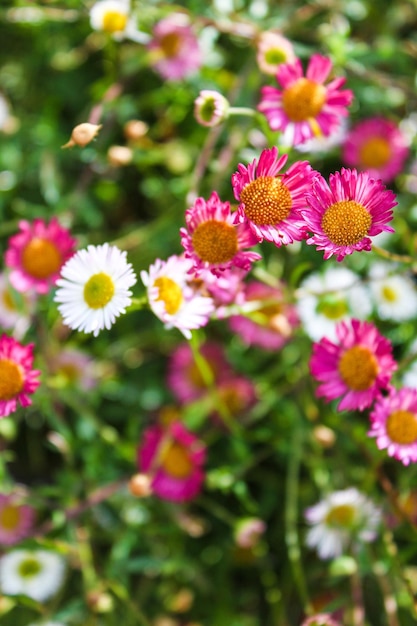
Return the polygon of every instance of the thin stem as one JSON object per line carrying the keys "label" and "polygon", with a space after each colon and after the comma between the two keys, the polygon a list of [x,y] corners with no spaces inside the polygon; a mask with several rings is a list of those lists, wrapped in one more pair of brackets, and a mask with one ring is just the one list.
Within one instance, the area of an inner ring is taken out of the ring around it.
{"label": "thin stem", "polygon": [[257,116],[257,112],[253,109],[248,107],[229,107],[228,112],[229,116],[242,116],[253,117]]}
{"label": "thin stem", "polygon": [[377,254],[382,257],[390,260],[395,262],[399,262],[409,264],[414,264],[416,261],[415,257],[407,255],[398,254],[390,252],[384,249],[377,246],[373,245],[372,250]]}

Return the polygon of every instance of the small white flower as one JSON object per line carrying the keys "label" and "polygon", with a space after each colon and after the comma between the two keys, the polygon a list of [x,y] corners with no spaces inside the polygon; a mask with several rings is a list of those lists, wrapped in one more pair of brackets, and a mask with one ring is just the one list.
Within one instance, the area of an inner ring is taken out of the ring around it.
{"label": "small white flower", "polygon": [[92,29],[100,31],[104,31],[119,39],[123,37],[129,22],[130,4],[130,0],[100,0],[92,6],[90,13],[90,22]]}
{"label": "small white flower", "polygon": [[336,340],[335,328],[340,321],[352,318],[365,319],[371,312],[372,305],[366,289],[360,282],[359,276],[346,268],[332,267],[320,274],[314,273],[307,277],[302,283],[298,292],[297,309],[305,331],[309,337],[315,341],[319,341],[325,335],[331,340]]}
{"label": "small white flower", "polygon": [[305,517],[311,527],[307,533],[306,542],[309,547],[317,550],[318,556],[322,559],[328,559],[340,556],[348,547],[351,542],[370,542],[375,539],[381,519],[381,512],[374,504],[355,488],[350,488],[331,493],[318,503],[305,511]]}
{"label": "small white flower", "polygon": [[55,552],[39,549],[33,550],[14,550],[0,558],[0,589],[6,595],[12,595],[23,594],[40,602],[46,601],[58,591],[62,584],[65,572],[65,562],[62,556]]}
{"label": "small white flower", "polygon": [[150,267],[148,272],[142,271],[140,275],[143,282],[147,289],[149,304],[155,315],[164,322],[165,328],[169,329],[175,327],[179,329],[187,339],[191,338],[191,329],[199,328],[205,325],[214,309],[213,300],[209,297],[199,295],[190,285],[191,277],[189,273],[193,265],[192,261],[179,256],[173,255],[166,262],[158,259]]}
{"label": "small white flower", "polygon": [[401,275],[397,273],[398,269],[396,266],[389,263],[380,262],[373,265],[369,273],[370,279],[370,288],[378,315],[382,319],[386,319],[400,322],[412,319],[417,315],[417,289],[412,279],[405,275]]}
{"label": "small white flower", "polygon": [[90,245],[85,249],[79,251],[65,263],[61,271],[61,277],[57,282],[58,288],[54,300],[60,303],[58,308],[67,326],[88,333],[92,332],[96,337],[103,328],[110,329],[116,319],[131,303],[132,292],[128,289],[136,283],[136,277],[131,264],[126,261],[126,252],[122,252],[116,247],[107,243],[97,246]]}

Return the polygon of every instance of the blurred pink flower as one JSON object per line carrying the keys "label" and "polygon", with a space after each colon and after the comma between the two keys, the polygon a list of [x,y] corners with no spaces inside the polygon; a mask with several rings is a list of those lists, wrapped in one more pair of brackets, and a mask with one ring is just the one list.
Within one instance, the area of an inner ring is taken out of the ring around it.
{"label": "blurred pink flower", "polygon": [[301,624],[301,626],[342,626],[341,622],[333,618],[331,614],[325,613],[321,613],[310,617],[304,620]]}
{"label": "blurred pink flower", "polygon": [[64,384],[87,391],[93,389],[97,384],[97,377],[94,371],[94,360],[87,354],[75,348],[64,348],[56,354],[52,356],[49,362],[49,368],[52,374],[61,378]]}
{"label": "blurred pink flower", "polygon": [[153,38],[148,45],[151,63],[160,74],[164,78],[168,80],[180,80],[193,73],[201,66],[202,60],[202,56],[197,39],[190,24],[188,16],[183,13],[173,13],[158,22],[155,26],[153,32]]}
{"label": "blurred pink flower", "polygon": [[246,518],[239,520],[235,530],[235,540],[238,546],[245,549],[252,549],[258,544],[261,537],[264,533],[266,529],[266,524],[261,518],[250,517],[252,518]]}
{"label": "blurred pink flower", "polygon": [[275,76],[280,65],[284,63],[292,63],[296,58],[292,44],[289,40],[279,33],[271,31],[265,31],[260,34],[257,41],[257,51],[256,58],[260,71],[269,75]]}
{"label": "blurred pink flower", "polygon": [[[216,394],[223,408],[227,411],[228,417],[232,420],[239,419],[253,406],[256,401],[256,392],[255,387],[251,380],[232,373],[229,378],[222,376],[216,387]],[[228,428],[228,420],[224,419],[222,415],[222,411],[217,406],[215,397],[213,397],[214,409],[210,417],[218,424],[224,427]]]}
{"label": "blurred pink flower", "polygon": [[40,371],[32,369],[33,361],[33,344],[24,346],[12,338],[4,334],[0,338],[0,417],[5,417],[17,410],[18,402],[24,407],[28,406],[32,403],[29,397],[36,390],[40,383],[37,379],[40,374]]}
{"label": "blurred pink flower", "polygon": [[17,543],[27,535],[33,524],[35,516],[35,512],[33,508],[23,503],[21,496],[13,494],[0,494],[0,544],[7,545],[12,545]]}

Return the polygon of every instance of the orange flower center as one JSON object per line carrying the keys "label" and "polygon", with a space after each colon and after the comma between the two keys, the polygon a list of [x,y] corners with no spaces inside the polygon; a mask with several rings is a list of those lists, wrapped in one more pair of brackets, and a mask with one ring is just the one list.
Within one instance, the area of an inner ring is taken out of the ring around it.
{"label": "orange flower center", "polygon": [[46,279],[57,273],[60,269],[62,264],[62,259],[61,254],[56,245],[47,239],[39,238],[34,238],[23,248],[21,260],[24,270],[31,276],[37,279]]}
{"label": "orange flower center", "polygon": [[173,315],[178,311],[183,301],[183,297],[181,287],[169,277],[159,277],[154,282],[154,286],[158,288],[159,292],[157,300],[162,300],[165,305],[165,309],[168,314]]}
{"label": "orange flower center", "polygon": [[304,77],[301,78],[290,87],[284,89],[282,96],[282,102],[284,111],[289,119],[294,122],[299,122],[308,120],[312,118],[315,119],[322,109],[326,99],[326,90],[324,86],[316,83]]}
{"label": "orange flower center", "polygon": [[169,33],[162,37],[160,44],[161,49],[163,53],[166,58],[173,58],[177,56],[181,47],[181,38],[179,34],[175,33]]}
{"label": "orange flower center", "polygon": [[251,182],[242,189],[240,196],[241,200],[244,204],[245,216],[256,225],[275,225],[287,218],[290,213],[292,206],[292,200],[291,195],[287,187],[281,183],[280,179],[269,176],[262,176]]}
{"label": "orange flower center", "polygon": [[20,366],[8,359],[2,359],[0,362],[0,401],[7,401],[14,398],[23,390],[24,380]]}
{"label": "orange flower center", "polygon": [[12,504],[9,504],[0,510],[0,528],[4,530],[11,531],[17,528],[20,520],[19,507]]}
{"label": "orange flower center", "polygon": [[388,418],[386,424],[386,430],[388,435],[393,442],[403,445],[411,444],[417,441],[417,415],[407,410],[398,410],[391,413]]}
{"label": "orange flower center", "polygon": [[356,509],[351,505],[346,504],[342,505],[335,506],[330,510],[326,516],[325,521],[327,525],[333,527],[352,528],[354,524],[356,516]]}
{"label": "orange flower center", "polygon": [[192,473],[193,465],[186,448],[178,442],[169,442],[163,450],[161,456],[161,465],[166,473],[174,478],[183,479],[187,478]]}
{"label": "orange flower center", "polygon": [[338,364],[338,370],[341,377],[347,386],[354,391],[363,391],[369,389],[374,383],[378,374],[378,364],[374,355],[368,348],[358,345],[346,350],[341,357]]}
{"label": "orange flower center", "polygon": [[363,169],[372,168],[380,168],[387,164],[391,156],[391,150],[389,142],[384,137],[372,137],[364,142],[359,151],[359,160]]}
{"label": "orange flower center", "polygon": [[338,201],[327,208],[322,218],[321,226],[324,232],[332,243],[339,246],[346,246],[353,245],[361,241],[368,233],[373,219],[364,206],[352,200]]}
{"label": "orange flower center", "polygon": [[232,226],[223,222],[211,220],[202,223],[196,228],[192,236],[192,241],[195,252],[199,256],[201,260],[212,264],[223,263],[231,260],[236,254],[238,250],[238,246],[236,229]]}
{"label": "orange flower center", "polygon": [[124,30],[126,26],[128,17],[126,14],[118,12],[119,11],[107,11],[103,16],[102,28],[106,32],[112,34],[116,32],[119,32]]}

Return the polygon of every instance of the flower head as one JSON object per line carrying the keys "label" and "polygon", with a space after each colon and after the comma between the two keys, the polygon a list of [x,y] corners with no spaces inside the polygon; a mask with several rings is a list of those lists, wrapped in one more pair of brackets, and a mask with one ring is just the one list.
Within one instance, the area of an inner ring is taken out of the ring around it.
{"label": "flower head", "polygon": [[278,175],[287,160],[287,154],[278,158],[278,151],[276,147],[262,151],[260,158],[247,165],[239,164],[238,169],[232,176],[232,184],[235,197],[239,202],[235,220],[239,222],[246,222],[260,243],[264,239],[273,243],[277,246],[286,245],[306,238],[306,228],[300,211],[305,207],[304,195],[310,187],[312,178],[315,173],[306,161],[294,163],[284,174]]}
{"label": "flower head", "polygon": [[336,327],[337,342],[333,342],[325,337],[313,345],[313,352],[310,362],[310,370],[312,375],[320,384],[315,395],[322,397],[327,401],[342,397],[337,410],[363,410],[370,406],[381,390],[388,387],[391,377],[397,366],[392,356],[392,347],[390,342],[378,332],[377,328],[371,323],[354,319],[349,322],[340,322]]}
{"label": "flower head", "polygon": [[308,245],[316,245],[318,250],[324,250],[324,259],[328,259],[334,254],[339,262],[347,255],[351,255],[354,251],[371,250],[371,236],[375,236],[384,231],[394,232],[393,228],[387,225],[393,218],[392,208],[397,204],[395,194],[391,191],[386,189],[380,180],[375,180],[366,172],[359,173],[355,170],[349,170],[342,168],[341,172],[336,172],[330,176],[329,185],[319,173],[312,182],[312,192],[305,194],[308,208],[302,211],[303,216],[308,228],[314,235],[307,240]]}
{"label": "flower head", "polygon": [[33,361],[33,343],[26,346],[22,345],[14,339],[4,334],[0,337],[0,417],[7,416],[16,410],[19,402],[24,407],[29,406],[32,402],[29,396],[36,390],[40,383],[37,379],[40,374],[40,371],[32,369]]}
{"label": "flower head", "polygon": [[262,519],[254,517],[250,517],[239,520],[235,529],[235,541],[238,546],[244,549],[253,549],[259,542],[266,529],[266,524]]}
{"label": "flower head", "polygon": [[122,38],[129,24],[130,4],[130,0],[99,0],[90,8],[90,19],[91,27],[95,30],[106,32],[118,39]]}
{"label": "flower head", "polygon": [[149,428],[145,431],[142,444],[138,452],[138,464],[140,471],[149,473],[152,479],[151,486],[153,493],[163,499],[180,502],[192,499],[200,492],[204,479],[205,446],[179,422],[172,422],[165,428],[154,426]]}
{"label": "flower head", "polygon": [[271,31],[266,31],[261,33],[257,41],[257,51],[256,58],[260,71],[266,74],[275,76],[278,70],[279,66],[285,63],[291,63],[296,59],[292,44],[289,40],[279,33]]}
{"label": "flower head", "polygon": [[319,613],[305,619],[300,626],[342,626],[341,622],[333,618],[331,614],[325,613]]}
{"label": "flower head", "polygon": [[229,103],[225,97],[217,91],[211,90],[202,90],[194,103],[194,115],[197,122],[203,126],[212,127],[219,125],[221,123],[227,118],[229,110]]}
{"label": "flower head", "polygon": [[164,322],[166,329],[177,327],[187,339],[191,338],[191,329],[199,328],[206,325],[214,308],[213,302],[211,298],[197,294],[190,284],[191,278],[190,273],[193,263],[188,259],[174,255],[166,261],[158,259],[150,267],[148,272],[142,271],[140,275],[143,282],[147,289],[149,304],[155,315]]}
{"label": "flower head", "polygon": [[57,377],[62,385],[80,389],[87,391],[95,387],[97,383],[97,377],[94,366],[94,360],[87,354],[75,348],[69,347],[63,349],[51,357],[49,363],[49,368],[52,374]]}
{"label": "flower head", "polygon": [[0,588],[5,595],[12,595],[23,594],[39,602],[44,602],[57,593],[63,582],[65,571],[65,560],[57,553],[41,549],[27,550],[18,549],[10,552],[0,558]]}
{"label": "flower head", "polygon": [[183,13],[173,13],[158,22],[155,26],[153,32],[153,38],[148,45],[152,64],[162,77],[168,80],[180,80],[199,69],[202,61],[202,56],[197,39],[191,27],[188,16]]}
{"label": "flower head", "polygon": [[7,545],[11,545],[17,543],[26,536],[33,524],[35,515],[34,509],[28,505],[24,503],[20,495],[15,493],[10,494],[0,494],[0,544]]}
{"label": "flower head", "polygon": [[347,134],[343,148],[343,161],[350,167],[354,167],[361,171],[365,170],[374,178],[379,178],[386,182],[393,180],[402,170],[409,153],[408,143],[406,138],[394,122],[381,117],[374,117],[358,122]]}
{"label": "flower head", "polygon": [[32,224],[25,220],[19,222],[20,232],[10,238],[8,248],[5,254],[5,264],[11,269],[10,282],[17,291],[24,292],[32,289],[41,294],[46,294],[59,278],[60,271],[63,265],[74,253],[75,240],[71,237],[69,231],[61,226],[56,218],[52,218],[49,224],[40,219],[35,219]]}
{"label": "flower head", "polygon": [[315,53],[310,59],[305,78],[301,62],[298,58],[293,62],[280,65],[277,70],[277,81],[282,86],[282,90],[269,86],[263,87],[261,91],[262,97],[258,108],[266,117],[271,129],[284,131],[284,141],[292,145],[297,145],[315,136],[332,134],[339,126],[342,118],[347,115],[347,107],[354,97],[350,90],[341,90],[346,78],[341,77],[333,80],[325,85],[333,64],[330,59]]}
{"label": "flower head", "polygon": [[383,262],[378,262],[372,265],[369,274],[369,286],[378,316],[382,319],[394,320],[399,322],[414,319],[417,313],[417,289],[414,282],[411,277],[399,273],[399,268],[395,265]]}
{"label": "flower head", "polygon": [[92,332],[96,337],[103,328],[109,329],[114,324],[115,320],[131,303],[131,291],[128,289],[136,283],[136,277],[131,264],[126,261],[126,252],[122,252],[116,247],[107,243],[97,246],[89,245],[86,249],[78,251],[63,267],[61,273],[62,278],[57,281],[58,288],[54,300],[59,303],[58,309],[63,317],[65,324],[72,328],[88,333]]}
{"label": "flower head", "polygon": [[417,389],[404,387],[398,390],[391,389],[389,395],[379,397],[376,402],[370,415],[371,425],[369,436],[376,438],[378,449],[387,449],[388,455],[399,460],[405,465],[417,462]]}
{"label": "flower head", "polygon": [[354,487],[331,493],[320,502],[306,510],[305,515],[307,522],[311,527],[307,533],[306,542],[308,546],[317,550],[318,556],[322,559],[330,559],[340,556],[352,542],[371,542],[375,539],[381,519],[381,512],[372,502]]}
{"label": "flower head", "polygon": [[257,239],[246,224],[234,224],[234,218],[230,210],[229,202],[221,202],[217,193],[213,192],[207,201],[203,198],[197,198],[193,206],[187,210],[185,214],[186,228],[180,228],[181,242],[185,250],[185,256],[193,261],[192,271],[197,272],[206,269],[219,276],[223,271],[235,266],[247,271],[251,268],[252,262],[260,259],[261,255],[244,249],[256,245]]}

